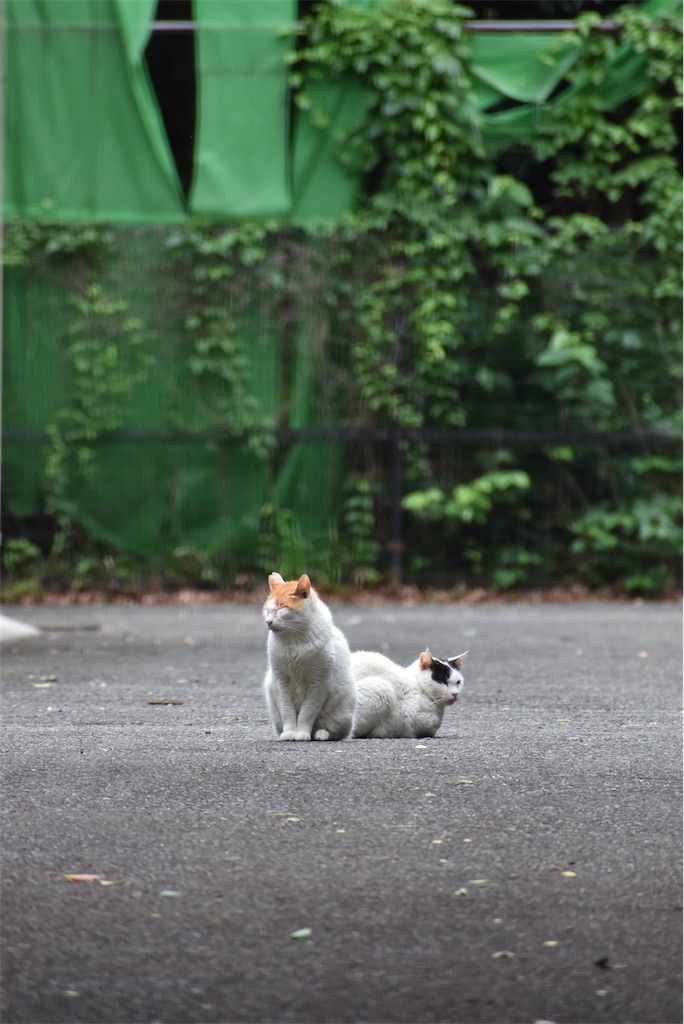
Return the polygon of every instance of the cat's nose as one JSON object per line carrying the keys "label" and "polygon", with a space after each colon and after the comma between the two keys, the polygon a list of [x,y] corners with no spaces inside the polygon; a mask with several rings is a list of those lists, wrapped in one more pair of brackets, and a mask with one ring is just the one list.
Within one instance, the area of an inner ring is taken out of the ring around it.
{"label": "cat's nose", "polygon": [[265,618],[265,621],[269,629],[271,629],[274,621],[273,617],[269,616]]}

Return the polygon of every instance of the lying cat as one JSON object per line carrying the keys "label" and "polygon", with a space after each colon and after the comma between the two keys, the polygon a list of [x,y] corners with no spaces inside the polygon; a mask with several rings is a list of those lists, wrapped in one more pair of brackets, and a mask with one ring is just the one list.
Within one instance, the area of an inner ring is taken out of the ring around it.
{"label": "lying cat", "polygon": [[299,580],[286,582],[279,573],[275,572],[268,577],[270,592],[263,608],[264,619],[269,630],[267,650],[269,662],[264,684],[269,713],[276,733],[280,740],[307,741],[312,740],[342,740],[351,733],[356,691],[347,640],[333,623],[330,611],[314,590],[307,575],[302,575]]}
{"label": "lying cat", "polygon": [[460,666],[468,651],[445,661],[436,658],[426,649],[415,662],[404,669],[381,654],[361,651],[352,653],[352,666],[357,686],[357,701],[354,717],[353,736],[359,738],[434,737],[442,722],[445,707],[454,703],[463,684]]}

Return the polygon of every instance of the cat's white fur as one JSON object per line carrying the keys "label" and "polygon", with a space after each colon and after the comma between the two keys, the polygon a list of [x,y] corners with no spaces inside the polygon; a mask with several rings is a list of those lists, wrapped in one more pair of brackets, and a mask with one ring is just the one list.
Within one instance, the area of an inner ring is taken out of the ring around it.
{"label": "cat's white fur", "polygon": [[351,734],[356,695],[356,686],[352,672],[349,646],[342,632],[334,625],[330,611],[312,587],[308,576],[302,575],[297,582],[286,583],[279,573],[269,575],[270,594],[263,607],[264,618],[269,630],[267,646],[269,663],[264,682],[267,704],[274,729],[280,740],[300,741],[319,740],[342,740]]}
{"label": "cat's white fur", "polygon": [[460,666],[467,652],[445,661],[434,658],[427,649],[408,667],[402,667],[380,653],[360,651],[352,653],[352,667],[357,686],[357,700],[354,718],[353,736],[359,738],[433,737],[442,723],[445,707],[454,703],[463,685]]}

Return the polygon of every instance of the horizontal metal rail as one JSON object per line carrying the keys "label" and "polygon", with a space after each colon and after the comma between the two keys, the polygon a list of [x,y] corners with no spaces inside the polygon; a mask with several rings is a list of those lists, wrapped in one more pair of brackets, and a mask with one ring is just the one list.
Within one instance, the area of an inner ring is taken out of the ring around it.
{"label": "horizontal metal rail", "polygon": [[[617,451],[681,450],[681,439],[665,432],[600,432],[561,430],[540,431],[496,429],[385,428],[345,427],[292,429],[263,427],[237,433],[216,430],[194,431],[185,430],[157,431],[124,429],[103,433],[90,442],[93,446],[135,444],[162,445],[210,445],[229,449],[253,439],[272,443],[273,449],[281,451],[302,444],[384,445],[387,450],[386,477],[388,488],[389,519],[385,546],[388,553],[390,579],[397,585],[401,580],[404,549],[403,512],[405,442],[451,444],[455,448],[494,448],[507,446],[522,449],[542,450],[561,445]],[[49,442],[49,436],[41,431],[5,431],[4,444],[42,445]]]}
{"label": "horizontal metal rail", "polygon": [[[496,32],[501,33],[522,32],[537,33],[574,31],[578,26],[574,20],[503,20],[495,21],[472,20],[463,22],[464,31],[475,33],[484,32],[489,33]],[[153,31],[162,32],[180,31],[193,32],[199,29],[226,29],[226,25],[209,23],[200,25],[192,21],[154,21],[151,26]],[[619,30],[619,25],[617,21],[605,19],[592,26],[592,31],[615,32]]]}
{"label": "horizontal metal rail", "polygon": [[[463,22],[463,26],[466,31],[474,33],[509,33],[513,32],[534,33],[551,33],[576,31],[577,23],[572,20],[525,20],[515,21],[511,20],[491,21],[476,20]],[[614,20],[605,19],[590,26],[593,31],[612,33],[619,31],[620,27],[619,23]]]}
{"label": "horizontal metal rail", "polygon": [[[577,23],[572,20],[511,20],[489,21],[478,20],[463,22],[464,31],[471,33],[553,33],[571,32],[577,30]],[[81,23],[55,22],[51,23],[37,21],[31,22],[8,23],[4,26],[6,30],[63,31],[119,31],[120,27],[116,22],[102,23]],[[150,26],[151,32],[158,33],[212,31],[239,31],[239,27],[223,23],[199,23],[192,21],[153,21]],[[620,30],[619,22],[609,19],[605,19],[590,26],[592,31],[614,33]],[[273,29],[273,24],[263,25],[249,25],[250,30],[261,27]],[[300,27],[295,23],[294,28]]]}
{"label": "horizontal metal rail", "polygon": [[[451,444],[457,447],[491,447],[542,448],[560,445],[575,445],[585,447],[601,447],[612,450],[669,449],[681,448],[681,438],[661,431],[633,431],[603,432],[560,430],[523,430],[488,428],[479,429],[461,428],[370,428],[342,427],[278,428],[260,427],[241,432],[214,430],[193,431],[185,430],[158,431],[127,429],[104,432],[90,442],[93,446],[123,444],[200,445],[211,444],[229,446],[245,443],[251,439],[271,439],[278,447],[312,443],[352,444],[371,443],[385,444],[400,441]],[[3,444],[38,445],[49,443],[49,436],[43,431],[20,431],[4,430]]]}

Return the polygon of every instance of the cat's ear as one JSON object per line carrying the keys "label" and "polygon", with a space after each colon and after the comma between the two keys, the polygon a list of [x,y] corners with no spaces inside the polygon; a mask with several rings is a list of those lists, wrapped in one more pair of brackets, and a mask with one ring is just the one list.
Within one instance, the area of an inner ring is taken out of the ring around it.
{"label": "cat's ear", "polygon": [[433,660],[430,651],[426,647],[426,650],[420,654],[419,659],[419,666],[420,670],[424,670],[429,669],[432,665]]}
{"label": "cat's ear", "polygon": [[311,582],[308,575],[304,574],[299,578],[295,592],[295,596],[303,599],[308,598],[311,590]]}
{"label": "cat's ear", "polygon": [[268,583],[272,590],[274,584],[282,584],[284,581],[282,576],[277,572],[272,572],[268,578]]}
{"label": "cat's ear", "polygon": [[447,660],[452,667],[460,670],[461,663],[466,656],[468,652],[467,650],[459,655]]}

